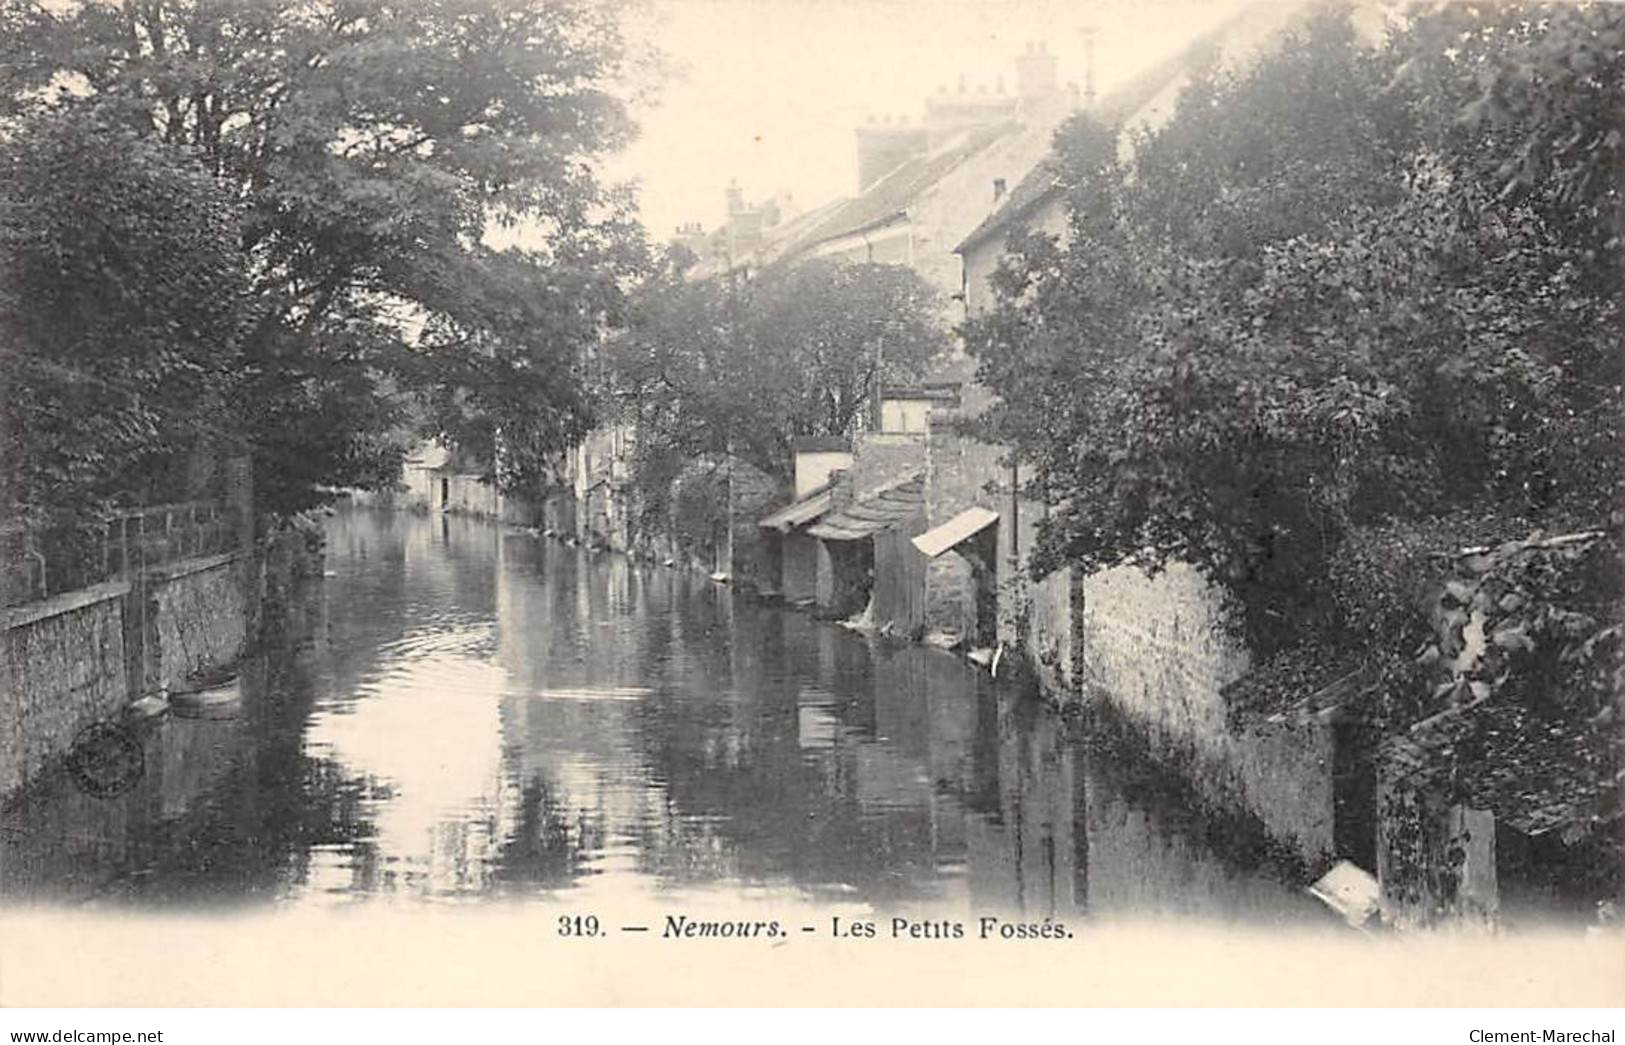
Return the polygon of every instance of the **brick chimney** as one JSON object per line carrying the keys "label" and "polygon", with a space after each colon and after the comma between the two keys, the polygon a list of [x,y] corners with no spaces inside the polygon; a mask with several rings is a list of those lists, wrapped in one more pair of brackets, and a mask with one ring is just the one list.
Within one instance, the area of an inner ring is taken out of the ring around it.
{"label": "brick chimney", "polygon": [[1020,98],[1025,102],[1039,101],[1052,95],[1057,91],[1058,84],[1056,60],[1044,43],[1029,42],[1025,50],[1016,60],[1017,88]]}

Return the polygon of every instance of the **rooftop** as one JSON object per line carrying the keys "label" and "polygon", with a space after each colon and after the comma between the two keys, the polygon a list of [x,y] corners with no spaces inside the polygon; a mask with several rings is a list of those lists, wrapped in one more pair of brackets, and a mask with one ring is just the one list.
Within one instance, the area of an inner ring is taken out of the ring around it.
{"label": "rooftop", "polygon": [[858,496],[840,508],[831,512],[821,521],[807,530],[809,535],[827,540],[858,540],[868,538],[923,510],[924,492],[923,475],[916,475]]}
{"label": "rooftop", "polygon": [[888,224],[905,213],[914,201],[967,159],[999,139],[1020,129],[1018,124],[1008,122],[969,130],[939,151],[907,161],[880,179],[860,196],[842,202],[780,255],[786,256],[807,251],[820,244]]}
{"label": "rooftop", "polygon": [[[1252,18],[1255,12],[1272,5],[1255,4],[1195,39],[1171,57],[1149,68],[1120,88],[1107,95],[1087,110],[1099,123],[1124,130],[1137,123],[1136,118],[1238,27]],[[956,246],[955,253],[963,253],[1019,220],[1063,188],[1062,172],[1053,153],[1036,166],[1005,195],[1002,204]]]}

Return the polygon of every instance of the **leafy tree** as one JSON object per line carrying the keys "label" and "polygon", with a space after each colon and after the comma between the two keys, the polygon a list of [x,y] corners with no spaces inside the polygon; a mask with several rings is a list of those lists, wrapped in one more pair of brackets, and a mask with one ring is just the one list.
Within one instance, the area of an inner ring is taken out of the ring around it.
{"label": "leafy tree", "polygon": [[77,522],[95,521],[114,502],[178,500],[186,493],[186,461],[199,446],[238,450],[243,445],[228,410],[253,313],[239,241],[241,209],[211,177],[188,158],[116,124],[51,114],[18,123],[0,143],[0,368],[5,375],[0,505],[8,519],[20,512],[35,532],[52,533]]}
{"label": "leafy tree", "polygon": [[[1131,166],[1118,163],[1113,130],[1078,122],[1056,144],[1069,182],[1069,241],[1030,237],[1019,243],[997,277],[998,307],[966,326],[967,341],[1002,403],[986,424],[1031,462],[1056,505],[1036,568],[1185,558],[1206,568],[1238,595],[1238,623],[1255,649],[1267,654],[1309,640],[1398,656],[1426,636],[1427,622],[1412,611],[1430,553],[1547,530],[1621,524],[1620,234],[1601,219],[1619,215],[1615,179],[1602,175],[1625,99],[1615,35],[1625,14],[1607,5],[1486,10],[1456,6],[1422,16],[1376,51],[1360,47],[1341,15],[1325,14],[1247,72],[1199,76],[1164,129],[1139,141]],[[1554,39],[1583,36],[1592,57],[1558,60]],[[1532,142],[1551,160],[1507,164]]]}
{"label": "leafy tree", "polygon": [[640,452],[649,458],[733,455],[777,478],[789,478],[793,468],[792,441],[799,436],[850,434],[873,404],[878,383],[914,380],[947,344],[931,289],[913,271],[894,266],[812,261],[767,269],[755,279],[687,280],[688,257],[679,252],[666,256],[656,274],[636,292],[628,329],[606,348],[607,373],[622,398],[636,404]]}
{"label": "leafy tree", "polygon": [[[315,499],[314,485],[386,482],[400,456],[387,435],[402,416],[397,395],[440,385],[459,390],[429,410],[429,428],[490,457],[500,429],[520,480],[587,426],[579,360],[615,308],[623,282],[640,262],[639,235],[623,196],[598,184],[592,162],[632,133],[622,103],[610,92],[628,61],[613,7],[584,0],[434,0],[397,5],[383,0],[141,0],[121,5],[0,0],[0,111],[16,114],[43,108],[120,123],[151,141],[189,150],[243,208],[239,244],[261,312],[243,344],[243,375],[236,413],[256,448],[256,469],[272,507],[297,508]],[[488,222],[529,230],[539,247],[495,249],[484,240]]]}

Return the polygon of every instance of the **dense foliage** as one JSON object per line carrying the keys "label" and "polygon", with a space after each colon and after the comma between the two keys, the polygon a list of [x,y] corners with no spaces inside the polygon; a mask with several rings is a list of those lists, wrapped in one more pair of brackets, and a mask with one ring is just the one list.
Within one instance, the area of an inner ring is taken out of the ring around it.
{"label": "dense foliage", "polygon": [[1546,531],[1620,527],[1622,381],[1620,121],[1625,117],[1625,11],[1613,5],[1451,6],[1416,13],[1381,46],[1363,46],[1344,15],[1327,10],[1249,69],[1208,68],[1185,89],[1167,125],[1136,137],[1126,160],[1116,131],[1080,117],[1058,137],[1071,221],[1065,242],[1026,236],[997,275],[998,307],[967,325],[967,341],[1002,403],[986,424],[1030,463],[1054,504],[1037,568],[1185,558],[1203,567],[1238,596],[1237,624],[1264,655],[1307,643],[1413,654],[1432,632],[1418,606],[1439,552]]}
{"label": "dense foliage", "polygon": [[754,278],[687,279],[689,257],[678,251],[666,257],[656,273],[636,292],[627,329],[606,347],[608,378],[638,425],[639,482],[650,505],[658,505],[679,461],[733,457],[784,481],[793,471],[792,441],[798,436],[848,436],[872,409],[878,385],[918,379],[926,363],[948,345],[932,291],[914,272],[898,266],[850,265],[811,261],[767,269]]}
{"label": "dense foliage", "polygon": [[49,532],[98,515],[114,501],[172,502],[185,495],[186,465],[201,446],[242,451],[227,407],[235,391],[250,310],[246,277],[239,259],[240,207],[195,163],[117,124],[49,115],[29,121],[0,143],[0,367],[5,407],[0,435],[0,506],[27,512],[30,529]]}
{"label": "dense foliage", "polygon": [[[198,164],[241,209],[234,240],[256,309],[239,347],[241,379],[233,405],[236,422],[254,448],[259,495],[267,508],[288,510],[312,503],[319,485],[378,484],[393,477],[401,449],[393,436],[403,419],[426,416],[428,429],[490,460],[500,431],[512,482],[524,482],[589,424],[580,359],[618,305],[622,281],[640,264],[641,238],[622,197],[598,184],[592,161],[631,134],[624,106],[612,92],[626,60],[614,9],[588,0],[427,0],[400,5],[381,0],[144,0],[125,4],[0,0],[0,113],[10,122],[42,110],[90,125],[119,126]],[[485,233],[492,221],[514,228],[527,247],[492,248]],[[413,392],[447,389],[424,408]]]}

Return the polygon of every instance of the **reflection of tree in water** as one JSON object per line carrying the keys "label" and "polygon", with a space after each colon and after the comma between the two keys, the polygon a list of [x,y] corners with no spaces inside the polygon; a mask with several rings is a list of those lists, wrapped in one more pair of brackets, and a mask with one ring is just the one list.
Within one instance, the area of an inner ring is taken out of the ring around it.
{"label": "reflection of tree in water", "polygon": [[[661,819],[641,826],[639,866],[668,880],[693,884],[731,878],[755,882],[792,881],[814,892],[851,888],[876,901],[912,899],[934,874],[929,813],[924,803],[896,797],[893,781],[912,781],[922,767],[874,738],[876,694],[871,654],[865,643],[822,625],[759,608],[735,614],[709,591],[675,599],[667,629],[675,660],[667,660],[668,684],[646,701],[636,720],[638,739],[654,776],[665,784],[666,802]],[[802,747],[800,713],[807,707],[836,721],[832,736],[815,746]]]}
{"label": "reflection of tree in water", "polygon": [[281,779],[259,759],[238,767],[182,815],[144,826],[129,867],[111,882],[103,894],[141,900],[142,904],[185,905],[189,908],[272,901],[285,898],[290,887],[307,879],[311,849],[341,847],[353,853],[357,889],[370,889],[366,868],[376,865],[366,841],[372,832],[368,809],[375,793],[371,782],[347,777],[339,766],[327,760],[300,759],[297,783]]}
{"label": "reflection of tree in water", "polygon": [[499,845],[494,876],[500,886],[539,886],[545,888],[566,888],[584,873],[585,854],[599,851],[604,845],[606,832],[602,817],[588,810],[570,808],[565,795],[539,773],[534,773],[522,784],[517,819],[508,837]]}
{"label": "reflection of tree in water", "polygon": [[[117,819],[126,844],[99,849],[97,866],[75,868],[63,891],[89,889],[108,899],[124,898],[157,905],[215,906],[277,900],[308,877],[311,848],[352,849],[359,874],[367,865],[370,805],[377,791],[372,782],[347,776],[336,763],[304,753],[302,725],[311,703],[310,659],[287,651],[246,666],[241,720],[215,722],[171,720],[153,741],[151,770]],[[61,833],[107,828],[103,818],[93,823],[85,818],[102,810],[71,805],[72,796],[63,796]],[[203,749],[182,743],[181,731],[202,731]]]}

